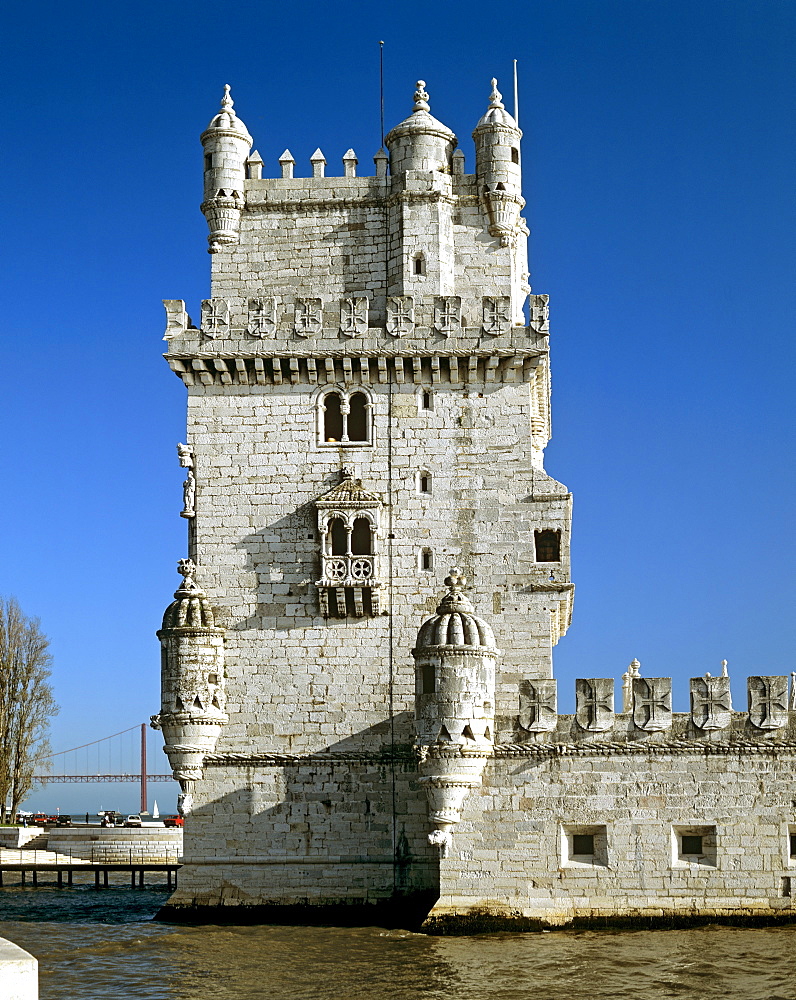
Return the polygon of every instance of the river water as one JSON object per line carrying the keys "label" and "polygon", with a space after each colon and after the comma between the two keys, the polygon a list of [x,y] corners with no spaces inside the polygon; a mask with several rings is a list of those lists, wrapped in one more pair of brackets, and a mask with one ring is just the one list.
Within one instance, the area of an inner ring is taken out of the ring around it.
{"label": "river water", "polygon": [[506,933],[467,937],[435,937],[374,927],[356,928],[261,926],[187,926],[159,923],[151,919],[167,895],[163,890],[95,889],[88,885],[59,890],[10,887],[0,890],[0,937],[7,937],[40,959],[40,1000],[106,1000],[110,997],[149,1000],[461,1000],[651,1000],[682,997],[697,1000],[796,1000],[796,925],[761,930],[712,926],[691,930]]}

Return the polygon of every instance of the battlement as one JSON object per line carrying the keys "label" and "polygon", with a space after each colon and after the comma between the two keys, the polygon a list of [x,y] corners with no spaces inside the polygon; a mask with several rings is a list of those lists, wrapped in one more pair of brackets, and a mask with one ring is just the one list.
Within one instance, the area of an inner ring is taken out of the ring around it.
{"label": "battlement", "polygon": [[672,741],[702,741],[731,743],[760,741],[773,742],[796,739],[796,675],[787,676],[754,675],[747,678],[747,711],[733,711],[729,676],[690,678],[690,713],[672,712],[672,679],[667,677],[647,678],[632,672],[623,676],[622,711],[616,711],[614,704],[614,680],[609,678],[576,679],[576,713],[561,715],[557,714],[557,682],[553,678],[520,682],[518,715],[514,721],[517,741],[565,743],[588,741],[622,744],[648,740],[665,743]]}

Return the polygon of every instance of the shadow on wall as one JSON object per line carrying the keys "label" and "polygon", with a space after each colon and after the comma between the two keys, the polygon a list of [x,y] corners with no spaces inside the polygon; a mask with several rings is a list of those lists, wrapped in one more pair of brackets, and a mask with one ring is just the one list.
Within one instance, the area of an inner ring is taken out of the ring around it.
{"label": "shadow on wall", "polygon": [[205,776],[226,785],[229,791],[192,811],[185,824],[184,859],[179,888],[158,916],[170,920],[295,923],[338,923],[418,928],[439,897],[439,850],[428,843],[428,806],[414,761],[404,758],[391,762],[387,747],[381,760],[311,761],[274,765],[208,767]]}

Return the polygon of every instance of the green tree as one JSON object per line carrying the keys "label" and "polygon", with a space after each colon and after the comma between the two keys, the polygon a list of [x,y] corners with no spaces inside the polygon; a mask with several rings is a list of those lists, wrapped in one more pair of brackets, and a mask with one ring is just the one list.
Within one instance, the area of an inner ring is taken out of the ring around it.
{"label": "green tree", "polygon": [[0,599],[0,819],[5,820],[7,815],[14,817],[21,803],[34,786],[34,774],[46,768],[50,749],[47,737],[50,720],[58,711],[49,682],[51,659],[48,639],[41,630],[38,619],[26,618],[14,598]]}

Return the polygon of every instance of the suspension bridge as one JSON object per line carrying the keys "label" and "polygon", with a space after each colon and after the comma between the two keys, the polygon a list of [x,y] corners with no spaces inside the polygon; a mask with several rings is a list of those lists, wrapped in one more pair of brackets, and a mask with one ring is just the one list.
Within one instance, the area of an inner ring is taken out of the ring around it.
{"label": "suspension bridge", "polygon": [[[147,785],[151,782],[174,781],[172,774],[149,774],[147,764],[147,745],[148,725],[142,722],[122,731],[79,746],[52,754],[42,760],[49,765],[50,770],[41,770],[35,776],[35,781],[41,783],[135,782],[140,785],[141,812],[147,810]],[[97,768],[93,773],[88,773],[91,767]]]}

